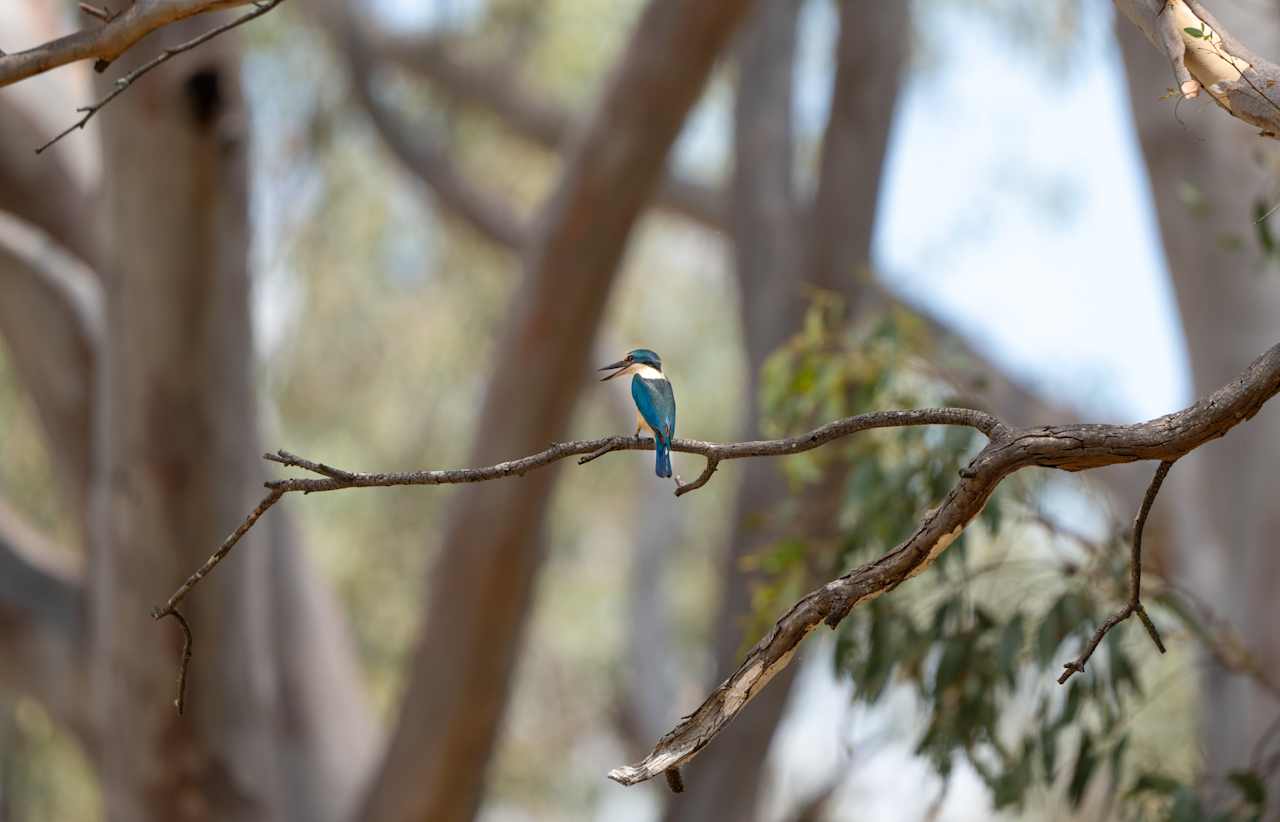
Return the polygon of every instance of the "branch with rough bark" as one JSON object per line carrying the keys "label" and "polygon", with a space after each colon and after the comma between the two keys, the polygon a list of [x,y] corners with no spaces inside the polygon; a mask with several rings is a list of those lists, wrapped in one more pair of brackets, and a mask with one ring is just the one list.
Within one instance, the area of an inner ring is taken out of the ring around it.
{"label": "branch with rough bark", "polygon": [[[1141,460],[1172,462],[1253,416],[1280,388],[1280,348],[1278,344],[1256,359],[1239,378],[1184,410],[1134,425],[1075,424],[1018,430],[999,424],[989,432],[989,442],[961,473],[960,479],[938,507],[926,513],[914,532],[890,552],[809,593],[784,614],[747,655],[742,664],[703,703],[660,740],[641,762],[611,770],[609,777],[627,786],[645,781],[687,762],[715,737],[776,674],[788,665],[800,642],[819,625],[837,626],[856,605],[872,600],[925,570],[979,513],[1000,482],[1015,471],[1034,466],[1076,471]],[[1149,509],[1160,483],[1154,481],[1143,507]]]}
{"label": "branch with rough bark", "polygon": [[249,4],[253,0],[136,0],[126,10],[113,14],[108,9],[91,7],[82,10],[102,23],[29,49],[0,56],[0,87],[5,86],[67,64],[89,59],[95,60],[95,70],[102,72],[117,58],[151,33],[172,23],[197,15]]}
{"label": "branch with rough bark", "polygon": [[[175,592],[164,605],[154,608],[152,615],[157,619],[176,615],[176,609],[186,597],[230,552],[236,544],[285,494],[300,492],[306,494],[358,488],[462,484],[517,477],[576,455],[581,466],[616,450],[654,450],[652,438],[616,436],[559,443],[538,453],[484,467],[472,468],[376,473],[352,472],[307,459],[283,450],[263,455],[264,459],[318,474],[323,478],[290,478],[266,482],[268,493],[217,549]],[[705,469],[690,483],[677,482],[676,497],[706,485],[721,461],[752,457],[789,455],[811,450],[859,431],[881,428],[929,425],[960,425],[974,428],[989,435],[1002,426],[991,414],[961,407],[873,412],[835,421],[802,435],[781,439],[721,444],[696,440],[674,439],[672,451],[701,455],[706,461]]]}
{"label": "branch with rough bark", "polygon": [[1280,66],[1255,54],[1216,19],[1199,0],[1115,0],[1116,8],[1142,30],[1149,41],[1167,57],[1180,94],[1184,99],[1194,99],[1203,88],[1229,114],[1260,128],[1263,135],[1275,138],[1280,134]]}
{"label": "branch with rough bark", "polygon": [[[97,113],[144,75],[178,55],[194,49],[206,42],[269,12],[279,5],[284,0],[260,0],[252,3],[253,10],[223,24],[217,26],[187,41],[163,49],[160,54],[114,81],[111,90],[96,102],[76,109],[84,116],[34,150],[38,155],[74,131],[83,129]],[[105,70],[106,65],[101,59],[94,67],[99,71]]]}
{"label": "branch with rough bark", "polygon": [[[628,786],[677,768],[696,755],[787,665],[800,642],[820,624],[836,627],[856,605],[869,601],[924,571],[979,513],[1002,479],[1021,469],[1038,466],[1073,471],[1144,460],[1161,461],[1135,522],[1131,596],[1127,606],[1103,626],[1080,658],[1065,665],[1069,674],[1079,670],[1110,627],[1133,614],[1146,615],[1139,600],[1142,528],[1170,465],[1181,457],[1252,417],[1280,388],[1280,347],[1279,343],[1256,359],[1236,380],[1184,410],[1132,425],[1078,424],[1017,429],[984,412],[971,409],[945,408],[873,412],[842,419],[793,437],[730,444],[676,439],[671,450],[703,456],[706,467],[694,481],[677,484],[677,496],[704,486],[724,460],[785,456],[818,448],[855,433],[871,429],[929,425],[966,426],[981,432],[990,440],[961,473],[959,480],[939,506],[926,513],[913,533],[889,553],[810,592],[777,621],[769,633],[753,647],[740,667],[636,765],[616,768],[608,776]],[[177,607],[269,509],[288,493],[317,493],[355,488],[475,483],[521,476],[575,455],[583,465],[613,451],[653,449],[652,439],[621,436],[556,444],[536,454],[483,467],[386,473],[352,472],[281,451],[264,458],[316,474],[319,478],[296,477],[266,482],[268,494],[203,565],[163,605],[153,610],[153,617],[182,619]],[[184,657],[178,680],[183,682],[188,659]],[[1143,619],[1157,644],[1161,644],[1148,619]]]}

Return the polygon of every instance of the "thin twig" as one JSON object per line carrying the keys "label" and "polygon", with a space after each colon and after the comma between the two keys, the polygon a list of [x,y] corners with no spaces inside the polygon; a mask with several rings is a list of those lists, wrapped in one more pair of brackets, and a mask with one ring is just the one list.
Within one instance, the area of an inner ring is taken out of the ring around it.
{"label": "thin twig", "polygon": [[184,634],[184,642],[178,675],[178,693],[175,703],[179,716],[184,713],[186,680],[192,656],[192,632],[185,618],[177,609],[178,605],[197,584],[223,559],[264,513],[283,497],[283,492],[271,491],[226,539],[214,554],[176,590],[164,605],[153,608],[151,615],[155,621],[169,616],[179,622]]}
{"label": "thin twig", "polygon": [[85,2],[79,2],[78,7],[81,12],[105,23],[109,23],[118,15],[112,12],[110,8],[104,5],[100,8]]}
{"label": "thin twig", "polygon": [[254,4],[254,10],[215,28],[177,46],[165,49],[155,58],[114,81],[112,90],[96,103],[76,109],[77,113],[83,113],[83,117],[34,151],[40,154],[72,132],[83,128],[96,113],[108,104],[138,79],[153,69],[182,53],[198,47],[209,40],[267,13],[285,1],[283,0],[266,0]]}
{"label": "thin twig", "polygon": [[177,679],[177,694],[174,704],[179,715],[184,714],[186,683],[192,654],[193,636],[189,624],[183,615],[177,610],[169,609],[155,618],[171,617],[177,621],[183,633],[184,638],[179,669]]}
{"label": "thin twig", "polygon": [[[153,620],[177,614],[176,608],[195,586],[221,562],[264,513],[289,492],[313,493],[353,488],[470,483],[517,476],[574,455],[585,455],[580,462],[586,462],[615,450],[652,450],[655,441],[647,438],[620,436],[556,444],[534,455],[481,468],[388,473],[354,473],[301,457],[284,450],[263,454],[266,460],[320,474],[324,479],[295,478],[266,482],[269,492],[205,562],[175,592],[164,605],[152,609]],[[1005,427],[988,413],[958,407],[901,411],[882,411],[854,416],[825,425],[804,435],[776,440],[721,444],[692,440],[672,440],[672,451],[703,455],[708,466],[697,480],[687,485],[676,485],[677,497],[704,485],[720,460],[762,456],[776,456],[803,452],[859,431],[878,428],[940,424],[972,427],[989,435]],[[190,655],[185,653],[178,679],[184,683]]]}
{"label": "thin twig", "polygon": [[1130,568],[1130,585],[1129,598],[1125,606],[1107,619],[1096,631],[1088,644],[1078,658],[1064,665],[1064,670],[1057,682],[1062,685],[1075,673],[1083,671],[1086,663],[1107,633],[1118,624],[1136,614],[1142,623],[1155,646],[1162,655],[1167,649],[1141,601],[1142,537],[1146,521],[1155,499],[1174,461],[1166,459],[1157,467],[1134,522]]}
{"label": "thin twig", "polygon": [[285,492],[272,490],[246,517],[199,569],[189,576],[168,600],[165,605],[155,607],[151,614],[154,619],[158,620],[174,611],[177,606],[189,593],[232,549],[253,526],[262,515],[280,500]]}
{"label": "thin twig", "polygon": [[[861,430],[919,425],[971,426],[987,435],[990,441],[971,461],[943,500],[923,515],[915,530],[888,553],[811,591],[794,604],[750,650],[739,667],[698,706],[661,739],[641,762],[613,769],[608,777],[627,786],[651,779],[694,758],[792,659],[799,644],[820,625],[837,626],[856,606],[889,591],[927,569],[981,511],[995,489],[1009,474],[1034,466],[1076,471],[1141,460],[1162,461],[1135,522],[1135,567],[1132,615],[1140,606],[1140,547],[1143,524],[1171,463],[1254,416],[1280,389],[1280,347],[1278,343],[1255,359],[1240,376],[1187,408],[1149,421],[1129,425],[1075,424],[1013,430],[989,413],[955,408],[876,412],[836,421],[803,435],[776,440],[721,444],[687,440],[672,441],[672,451],[700,454],[708,461],[801,453]],[[170,600],[170,609],[199,581],[266,509],[286,493],[326,491],[357,487],[478,482],[519,475],[569,457],[587,455],[615,443],[614,450],[650,450],[654,442],[630,436],[558,444],[531,456],[482,468],[381,474],[348,473],[349,477],[294,478],[266,483],[271,493],[219,550]],[[279,460],[289,465],[291,457],[278,453]]]}

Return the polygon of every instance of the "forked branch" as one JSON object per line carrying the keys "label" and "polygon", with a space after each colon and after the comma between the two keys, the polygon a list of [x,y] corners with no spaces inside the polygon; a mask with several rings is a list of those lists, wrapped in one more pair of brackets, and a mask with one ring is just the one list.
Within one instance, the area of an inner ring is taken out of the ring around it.
{"label": "forked branch", "polygon": [[[1168,464],[1253,416],[1280,388],[1280,343],[1257,358],[1236,380],[1182,411],[1133,425],[1066,425],[1015,430],[1002,427],[995,429],[989,443],[970,463],[939,506],[927,512],[913,533],[890,552],[807,594],[794,605],[748,653],[742,665],[658,743],[641,762],[613,769],[608,776],[626,786],[645,781],[687,762],[709,743],[790,661],[800,642],[819,625],[837,626],[855,606],[870,601],[925,570],[980,512],[1003,478],[1026,467],[1037,466],[1076,471],[1132,461],[1157,460]],[[1154,480],[1139,518],[1143,521],[1160,485]],[[1161,481],[1167,468],[1157,474]]]}
{"label": "forked branch", "polygon": [[142,76],[178,55],[191,50],[220,35],[265,14],[279,5],[285,0],[263,0],[253,3],[253,10],[176,46],[166,48],[156,57],[114,81],[111,91],[96,102],[77,109],[84,116],[36,149],[36,153],[40,154],[72,132],[84,128],[90,119]]}
{"label": "forked branch", "polygon": [[[653,450],[653,439],[617,436],[556,444],[534,455],[479,468],[430,470],[412,472],[372,473],[350,472],[304,458],[283,450],[263,455],[264,459],[320,475],[324,479],[294,478],[266,482],[269,492],[205,562],[179,587],[163,606],[154,607],[151,615],[156,620],[173,616],[184,630],[184,652],[178,678],[178,695],[175,701],[180,713],[184,705],[184,685],[191,656],[191,633],[177,608],[184,599],[228,554],[257,521],[287,493],[301,492],[307,494],[356,488],[453,484],[480,482],[518,476],[580,454],[582,465],[615,450]],[[676,485],[676,497],[701,487],[710,479],[720,461],[760,456],[777,456],[804,452],[859,431],[880,428],[928,425],[952,425],[972,427],[990,436],[1002,427],[998,420],[985,412],[960,407],[865,413],[834,422],[802,435],[775,440],[722,444],[693,440],[676,439],[671,446],[673,451],[702,455],[706,460],[706,468],[694,482]]]}
{"label": "forked branch", "polygon": [[96,25],[23,51],[7,54],[0,52],[0,88],[64,65],[88,59],[95,59],[95,69],[100,72],[105,70],[114,60],[149,34],[172,23],[201,14],[248,4],[253,0],[137,0],[118,14],[81,3],[81,11],[102,21],[104,25]]}
{"label": "forked branch", "polygon": [[[609,777],[628,786],[666,773],[668,780],[678,779],[677,769],[707,745],[790,660],[800,642],[821,623],[834,627],[857,605],[869,601],[925,570],[979,513],[1003,478],[1031,465],[1077,471],[1125,462],[1156,460],[1161,462],[1135,522],[1130,602],[1112,621],[1145,614],[1140,602],[1141,530],[1171,463],[1251,417],[1280,389],[1280,347],[1279,343],[1257,358],[1236,380],[1184,410],[1134,425],[1080,424],[1014,429],[986,412],[957,408],[873,412],[836,421],[801,435],[781,439],[724,444],[675,439],[671,450],[703,456],[707,464],[699,478],[676,487],[679,496],[707,483],[720,462],[739,458],[784,456],[817,448],[856,432],[872,429],[927,425],[966,426],[986,434],[989,442],[970,462],[939,506],[925,513],[914,532],[887,554],[814,590],[797,602],[749,652],[740,667],[688,716],[660,740],[640,763],[611,770]],[[351,488],[484,482],[521,475],[577,455],[582,465],[613,451],[653,449],[653,440],[622,436],[557,444],[537,454],[484,467],[392,473],[355,473],[280,451],[265,459],[320,475],[267,481],[268,494],[212,555],[152,616],[178,616],[177,606],[276,502],[289,492],[316,493]],[[1090,653],[1110,626],[1105,626],[1080,659],[1068,665],[1070,672],[1082,669]],[[1162,644],[1149,619],[1143,619],[1158,646]],[[188,658],[184,658],[178,681],[184,681]]]}
{"label": "forked branch", "polygon": [[1108,632],[1115,626],[1136,614],[1144,625],[1153,643],[1161,654],[1166,652],[1165,646],[1154,624],[1147,613],[1141,601],[1142,538],[1144,527],[1152,506],[1165,478],[1173,464],[1172,459],[1160,463],[1147,490],[1135,520],[1131,542],[1130,583],[1129,598],[1126,605],[1106,620],[1097,630],[1078,658],[1064,665],[1065,670],[1058,679],[1058,684],[1064,684],[1075,673],[1084,671],[1085,664]]}

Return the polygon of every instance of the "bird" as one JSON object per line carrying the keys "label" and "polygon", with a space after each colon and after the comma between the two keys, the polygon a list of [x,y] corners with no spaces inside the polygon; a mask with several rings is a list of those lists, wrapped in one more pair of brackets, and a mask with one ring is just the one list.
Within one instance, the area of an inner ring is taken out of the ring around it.
{"label": "bird", "polygon": [[614,372],[600,379],[605,381],[621,375],[632,374],[631,393],[637,409],[637,422],[635,436],[639,437],[642,429],[648,427],[655,439],[656,464],[655,471],[658,477],[669,479],[672,475],[670,448],[675,433],[676,411],[675,400],[671,385],[663,373],[661,360],[658,354],[650,349],[638,348],[629,352],[624,359],[598,369],[602,371],[610,370]]}

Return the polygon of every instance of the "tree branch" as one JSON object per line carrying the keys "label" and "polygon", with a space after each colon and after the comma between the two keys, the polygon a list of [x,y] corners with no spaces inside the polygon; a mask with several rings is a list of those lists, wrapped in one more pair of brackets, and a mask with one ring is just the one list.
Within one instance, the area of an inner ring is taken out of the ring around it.
{"label": "tree branch", "polygon": [[40,417],[67,507],[80,523],[88,488],[91,432],[90,406],[94,388],[96,362],[105,334],[104,298],[98,277],[78,259],[64,251],[45,234],[22,221],[0,213],[0,335],[4,336],[21,382],[30,393]]}
{"label": "tree branch", "polygon": [[1169,62],[1180,93],[1185,100],[1195,98],[1203,87],[1216,103],[1233,116],[1260,128],[1264,136],[1278,137],[1280,130],[1280,66],[1255,54],[1236,38],[1197,0],[1114,0],[1116,8],[1141,30],[1155,47],[1164,53]]}
{"label": "tree branch", "polygon": [[[961,471],[960,480],[938,507],[927,512],[914,533],[883,557],[858,568],[806,595],[753,647],[740,667],[695,710],[661,740],[641,763],[612,770],[609,778],[629,786],[676,768],[696,755],[790,660],[800,642],[821,623],[834,627],[858,604],[871,600],[925,570],[979,513],[1003,478],[1032,465],[1074,471],[1143,460],[1161,460],[1135,522],[1130,613],[1139,613],[1141,530],[1170,465],[1183,455],[1249,419],[1280,389],[1280,347],[1279,343],[1257,358],[1236,380],[1184,410],[1134,425],[1078,424],[1013,430],[991,415],[970,409],[948,408],[874,412],[840,420],[798,436],[772,440],[722,444],[675,439],[672,450],[704,456],[708,466],[697,481],[677,486],[677,495],[702,487],[722,460],[764,456],[784,456],[813,449],[861,430],[918,425],[953,425],[973,427],[989,437],[989,444]],[[313,493],[351,488],[471,483],[518,476],[577,454],[581,465],[614,450],[651,450],[652,440],[621,436],[557,444],[534,455],[479,468],[387,473],[353,473],[281,451],[264,458],[323,475],[321,479],[294,478],[267,482],[270,493],[164,605],[153,610],[153,617],[177,616],[176,607],[272,506],[287,492]],[[1161,644],[1148,620],[1144,620],[1157,645]],[[1067,667],[1083,668],[1084,658]]]}
{"label": "tree branch", "polygon": [[[181,53],[191,50],[216,37],[272,10],[285,0],[262,0],[253,2],[254,10],[178,45],[166,48],[156,57],[114,81],[112,90],[95,103],[76,109],[83,114],[82,118],[34,150],[38,155],[75,130],[83,129],[92,117],[124,91],[137,79]],[[220,7],[244,4],[241,2],[223,2]],[[106,69],[101,60],[95,67],[99,72]],[[140,3],[132,7],[131,11],[145,4]]]}
{"label": "tree branch", "polygon": [[[447,93],[463,101],[483,108],[498,116],[513,132],[550,150],[563,150],[576,115],[565,106],[521,82],[506,63],[484,64],[459,57],[456,46],[438,37],[428,37],[384,34],[377,37],[373,50],[380,56],[438,85]],[[722,190],[668,173],[659,186],[654,200],[659,207],[689,218],[715,231],[728,231],[727,204]]]}
{"label": "tree branch", "polygon": [[[580,454],[580,466],[610,452],[626,450],[653,450],[653,439],[616,436],[592,440],[582,440],[556,444],[537,454],[484,467],[406,472],[368,473],[346,471],[283,451],[265,454],[263,459],[320,474],[324,479],[290,478],[265,482],[269,493],[243,520],[206,562],[177,589],[165,604],[152,610],[155,620],[170,615],[197,584],[221,562],[264,513],[288,493],[300,492],[307,494],[358,488],[476,483],[518,476]],[[860,431],[881,428],[928,425],[952,425],[972,427],[990,436],[1004,429],[995,417],[977,410],[957,408],[871,412],[833,422],[802,435],[773,440],[720,444],[696,440],[674,439],[672,451],[702,455],[707,460],[707,470],[694,482],[678,485],[675,493],[677,497],[704,486],[720,461],[765,456],[782,456],[804,452]]]}
{"label": "tree branch", "polygon": [[0,95],[0,211],[6,211],[44,231],[61,246],[91,267],[96,264],[98,247],[93,234],[95,222],[90,213],[93,198],[77,177],[66,157],[49,157],[38,163],[30,162],[30,148],[45,140],[45,127],[37,120],[35,109],[21,102],[16,92]]}
{"label": "tree branch", "polygon": [[[994,430],[989,443],[961,473],[961,478],[938,507],[926,513],[914,532],[890,552],[807,594],[776,622],[772,629],[752,648],[737,671],[724,681],[698,708],[661,739],[641,762],[611,770],[610,779],[632,786],[688,761],[716,736],[771,679],[789,663],[799,643],[821,623],[834,627],[857,605],[869,601],[925,570],[979,513],[1002,479],[1014,472],[1033,465],[1074,471],[1139,460],[1173,461],[1251,417],[1280,389],[1280,347],[1279,343],[1257,358],[1238,379],[1184,410],[1135,425],[1084,424],[1033,428],[1016,431],[1001,427]],[[1153,500],[1159,484],[1154,482],[1147,495]]]}
{"label": "tree branch", "polygon": [[169,24],[196,15],[247,4],[252,0],[137,0],[128,9],[114,17],[104,25],[79,31],[24,51],[0,56],[0,88],[60,66],[87,59],[96,59],[95,70],[102,72],[118,57],[150,33]]}
{"label": "tree branch", "polygon": [[1154,501],[1174,461],[1168,460],[1160,463],[1152,479],[1134,523],[1132,542],[1130,570],[1130,592],[1128,601],[1122,609],[1107,619],[1097,630],[1078,658],[1064,665],[1065,670],[1058,679],[1058,684],[1064,684],[1075,673],[1083,671],[1086,663],[1107,633],[1115,626],[1136,614],[1140,619],[1160,654],[1167,652],[1163,641],[1141,602],[1141,561],[1142,537],[1144,526]]}
{"label": "tree branch", "polygon": [[379,98],[375,87],[376,53],[355,17],[348,12],[335,27],[334,36],[340,40],[341,53],[345,57],[354,94],[375,128],[394,156],[411,172],[423,181],[456,214],[496,245],[510,249],[521,249],[529,236],[524,218],[509,206],[502,198],[473,184],[420,126],[411,125],[400,112]]}

